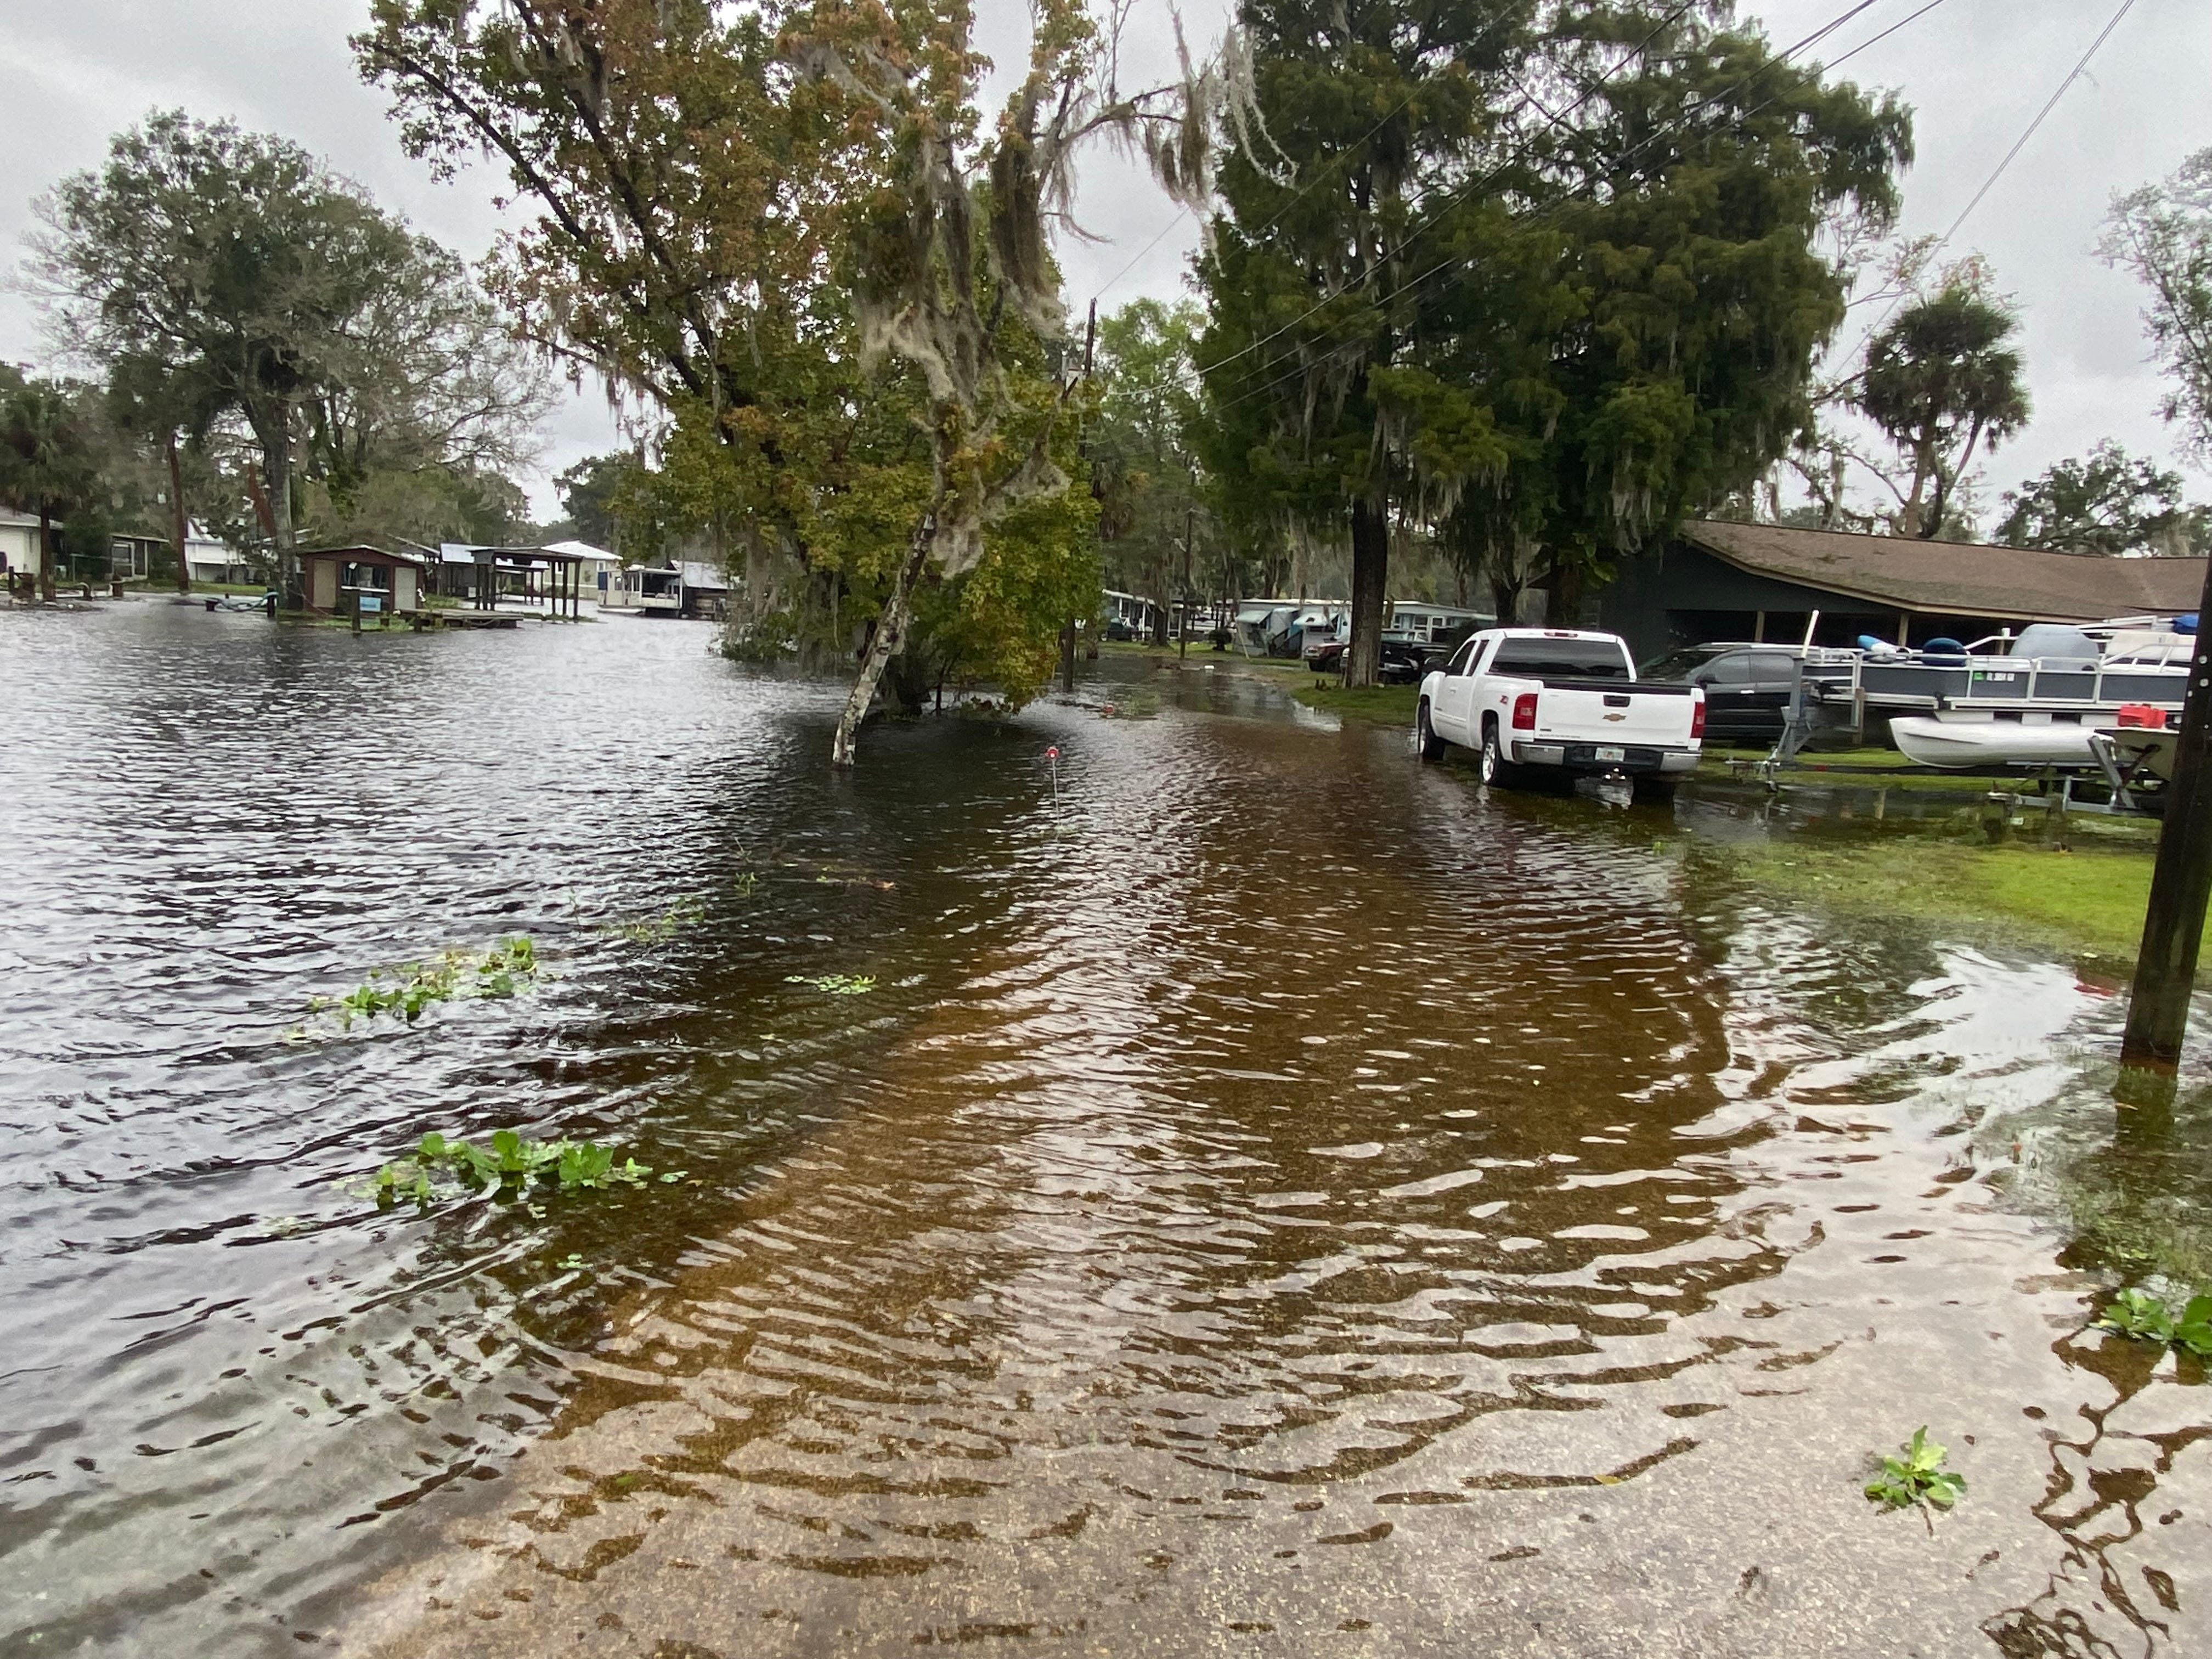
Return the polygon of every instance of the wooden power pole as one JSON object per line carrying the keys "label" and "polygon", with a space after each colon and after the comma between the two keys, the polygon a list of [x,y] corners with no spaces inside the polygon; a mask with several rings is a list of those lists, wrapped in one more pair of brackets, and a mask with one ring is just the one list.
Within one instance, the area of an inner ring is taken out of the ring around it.
{"label": "wooden power pole", "polygon": [[2208,659],[2205,627],[2212,619],[2212,561],[2208,561],[2207,579],[2185,696],[2121,1054],[2123,1066],[2170,1068],[2178,1063],[2182,1048],[2209,898],[2212,898],[2212,659]]}
{"label": "wooden power pole", "polygon": [[1182,622],[1179,658],[1187,660],[1188,636],[1191,623],[1192,577],[1192,550],[1194,531],[1194,507],[1187,507],[1186,532],[1182,545],[1183,555]]}

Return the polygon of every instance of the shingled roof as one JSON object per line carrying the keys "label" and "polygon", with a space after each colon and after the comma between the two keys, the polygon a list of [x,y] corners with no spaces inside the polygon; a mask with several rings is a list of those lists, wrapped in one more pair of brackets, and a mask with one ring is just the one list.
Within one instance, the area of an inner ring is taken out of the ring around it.
{"label": "shingled roof", "polygon": [[1681,538],[1746,571],[1867,601],[1886,609],[2000,619],[2082,622],[2129,615],[2195,610],[2203,592],[2207,561],[2201,557],[2112,557],[1732,522],[1692,521],[1682,526]]}

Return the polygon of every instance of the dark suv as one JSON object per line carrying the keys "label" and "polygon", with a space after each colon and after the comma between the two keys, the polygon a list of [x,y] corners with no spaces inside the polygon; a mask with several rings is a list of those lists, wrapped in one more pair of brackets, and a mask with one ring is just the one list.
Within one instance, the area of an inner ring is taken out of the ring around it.
{"label": "dark suv", "polygon": [[1757,644],[1717,642],[1683,647],[1638,670],[1640,679],[1702,685],[1706,695],[1705,738],[1710,743],[1749,742],[1767,744],[1781,737],[1797,674],[1796,653],[1790,648]]}

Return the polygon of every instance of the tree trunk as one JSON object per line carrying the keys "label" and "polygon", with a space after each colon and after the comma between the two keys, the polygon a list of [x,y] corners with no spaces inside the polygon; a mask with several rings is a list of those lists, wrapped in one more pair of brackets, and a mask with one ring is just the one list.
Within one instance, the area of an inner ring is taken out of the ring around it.
{"label": "tree trunk", "polygon": [[1352,518],[1351,635],[1345,653],[1346,684],[1354,688],[1377,684],[1383,616],[1387,594],[1389,538],[1386,511],[1381,504],[1363,498],[1353,502]]}
{"label": "tree trunk", "polygon": [[1491,578],[1492,595],[1497,626],[1510,627],[1516,625],[1519,620],[1520,583],[1501,568],[1493,567]]}
{"label": "tree trunk", "polygon": [[291,405],[288,400],[279,399],[272,420],[264,413],[252,420],[262,457],[263,476],[266,489],[269,526],[275,555],[278,587],[283,594],[283,606],[289,610],[302,610],[306,605],[296,563],[289,489],[291,468]]}
{"label": "tree trunk", "polygon": [[872,703],[887,664],[902,649],[911,617],[914,589],[926,568],[937,534],[943,491],[940,485],[937,498],[913,532],[908,553],[901,564],[833,738],[831,758],[833,766],[848,769],[854,763],[857,732]]}
{"label": "tree trunk", "polygon": [[1936,471],[1937,463],[1934,453],[1932,440],[1924,436],[1914,446],[1912,480],[1909,495],[1899,514],[1899,534],[1906,538],[1922,538],[1931,533],[1924,528],[1924,498],[1927,487]]}
{"label": "tree trunk", "polygon": [[52,532],[50,513],[43,501],[40,507],[40,577],[41,597],[44,601],[52,603],[57,599],[56,555]]}
{"label": "tree trunk", "polygon": [[1550,627],[1571,629],[1582,627],[1581,609],[1588,587],[1588,568],[1578,560],[1565,563],[1554,562],[1544,584],[1547,592],[1546,623]]}
{"label": "tree trunk", "polygon": [[178,561],[178,592],[187,595],[191,586],[187,550],[188,522],[182,487],[180,459],[175,434],[173,430],[167,434],[166,447],[173,509],[172,517]]}

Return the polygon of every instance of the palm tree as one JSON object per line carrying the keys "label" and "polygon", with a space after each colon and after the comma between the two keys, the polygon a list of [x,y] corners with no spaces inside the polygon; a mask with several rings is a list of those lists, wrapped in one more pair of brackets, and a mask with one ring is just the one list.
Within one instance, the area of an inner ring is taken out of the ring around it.
{"label": "palm tree", "polygon": [[1911,490],[1903,493],[1897,526],[1902,535],[1926,539],[1940,535],[1954,490],[1978,448],[1991,449],[2024,427],[2030,415],[2020,354],[2006,343],[2019,326],[2013,310],[1971,278],[1954,276],[1937,294],[1910,305],[1869,343],[1858,400],[1860,408],[1899,446],[1911,466]]}

